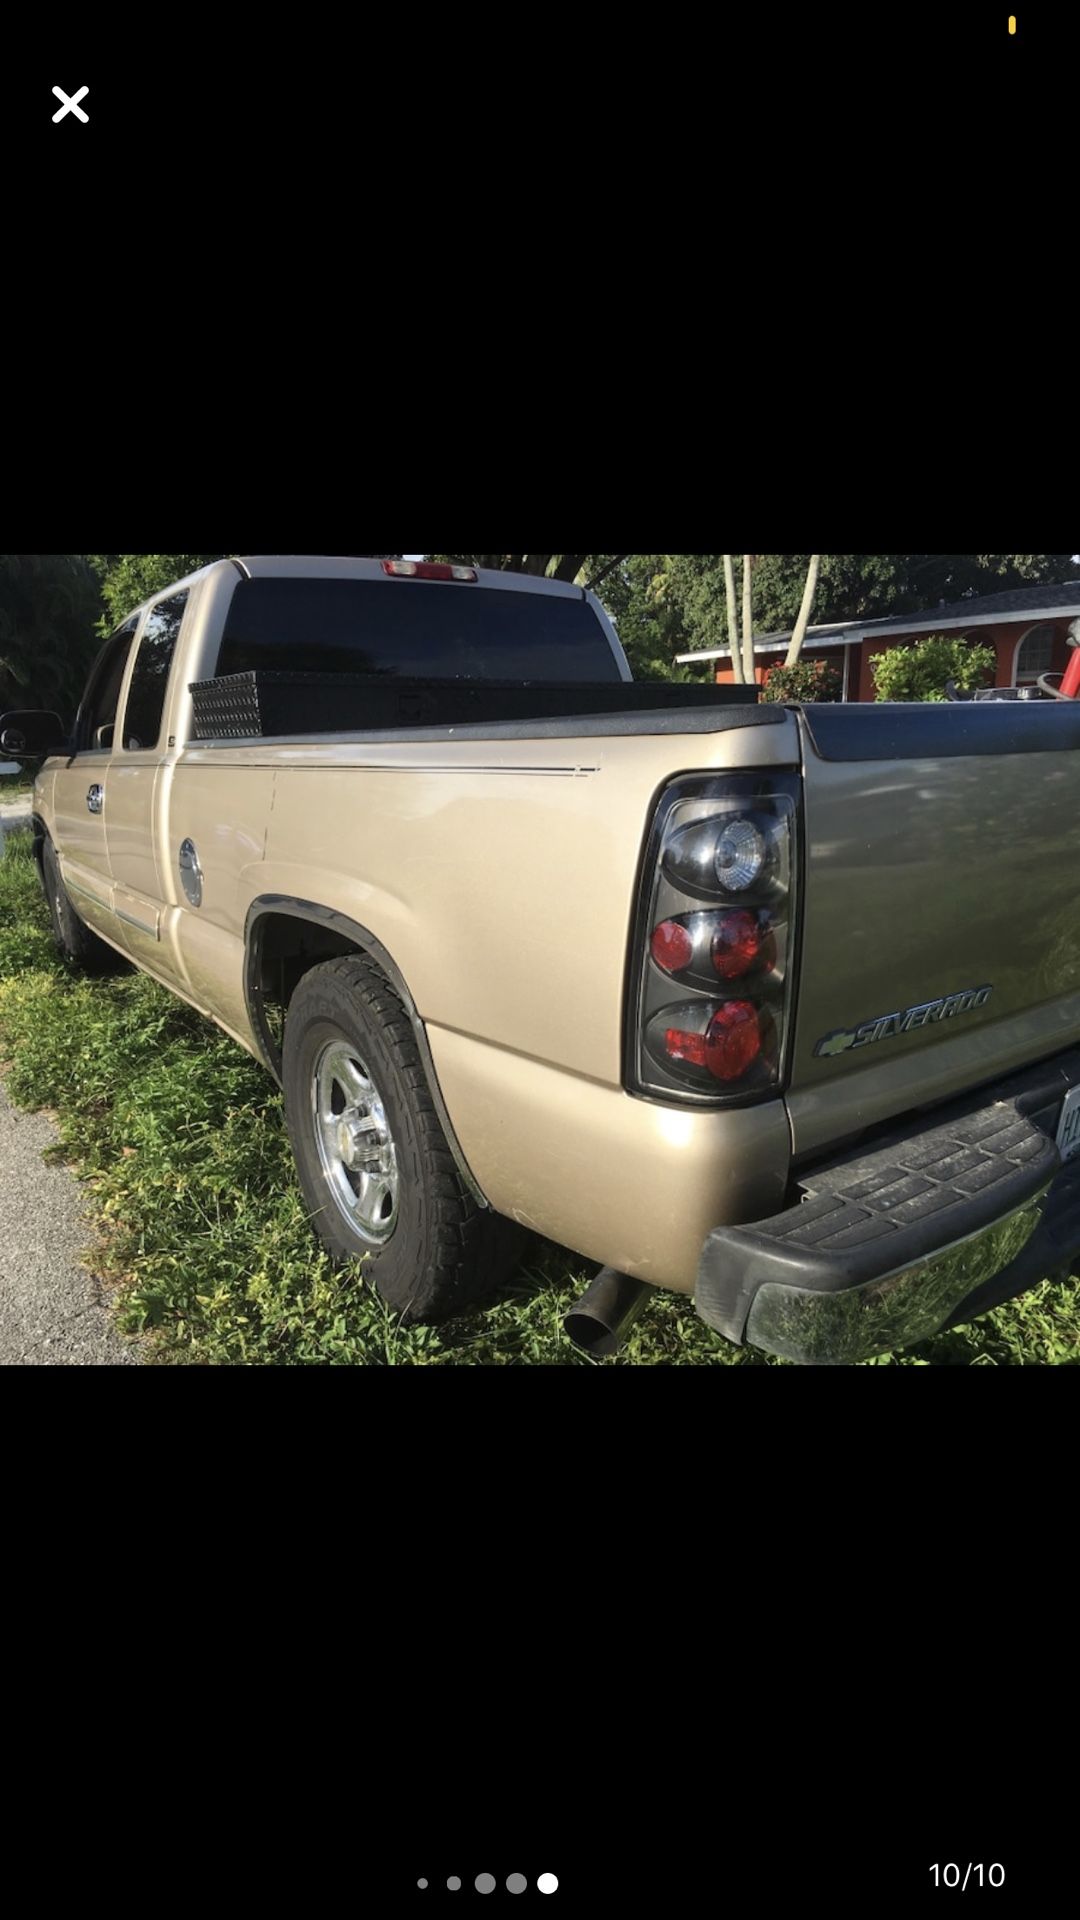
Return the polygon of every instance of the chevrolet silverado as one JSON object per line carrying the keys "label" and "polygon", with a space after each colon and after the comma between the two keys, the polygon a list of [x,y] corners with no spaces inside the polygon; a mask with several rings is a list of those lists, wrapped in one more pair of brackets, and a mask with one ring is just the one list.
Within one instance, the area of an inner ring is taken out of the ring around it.
{"label": "chevrolet silverado", "polygon": [[442,1319],[480,1298],[511,1258],[515,1226],[554,1239],[603,1269],[570,1320],[576,1338],[604,1353],[653,1287],[693,1294],[701,1317],[723,1337],[805,1363],[838,1364],[908,1345],[1069,1268],[1080,1237],[1080,705],[761,706],[755,694],[638,685],[597,597],[571,585],[441,565],[265,555],[215,563],[134,611],[101,650],[72,730],[53,714],[7,714],[0,722],[0,751],[39,766],[32,813],[36,853],[58,948],[90,967],[118,952],[217,1022],[276,1075],[313,1227],[338,1261],[353,1261],[406,1319]]}

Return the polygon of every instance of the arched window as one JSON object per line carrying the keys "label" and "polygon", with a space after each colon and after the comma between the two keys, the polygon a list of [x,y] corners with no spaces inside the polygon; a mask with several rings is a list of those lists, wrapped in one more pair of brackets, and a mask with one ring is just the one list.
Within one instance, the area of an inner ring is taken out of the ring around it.
{"label": "arched window", "polygon": [[1056,630],[1052,624],[1042,624],[1030,630],[1022,639],[1018,646],[1016,655],[1014,681],[1017,686],[1034,684],[1040,676],[1052,671]]}

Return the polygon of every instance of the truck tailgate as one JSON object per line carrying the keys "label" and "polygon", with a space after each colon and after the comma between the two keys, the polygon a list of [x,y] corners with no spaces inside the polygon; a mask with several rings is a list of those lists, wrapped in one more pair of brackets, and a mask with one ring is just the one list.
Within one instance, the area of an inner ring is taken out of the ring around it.
{"label": "truck tailgate", "polygon": [[803,711],[806,865],[799,998],[789,1097],[795,1153],[806,1156],[903,1112],[946,1099],[1065,1047],[1080,1037],[1080,703],[817,707]]}

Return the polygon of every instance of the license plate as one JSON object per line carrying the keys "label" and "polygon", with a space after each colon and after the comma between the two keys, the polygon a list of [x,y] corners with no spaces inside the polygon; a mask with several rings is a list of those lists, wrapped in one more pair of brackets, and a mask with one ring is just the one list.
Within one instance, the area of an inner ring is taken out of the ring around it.
{"label": "license plate", "polygon": [[1062,1161],[1067,1161],[1080,1153],[1080,1087],[1075,1087],[1067,1095],[1062,1109],[1057,1136],[1057,1143]]}

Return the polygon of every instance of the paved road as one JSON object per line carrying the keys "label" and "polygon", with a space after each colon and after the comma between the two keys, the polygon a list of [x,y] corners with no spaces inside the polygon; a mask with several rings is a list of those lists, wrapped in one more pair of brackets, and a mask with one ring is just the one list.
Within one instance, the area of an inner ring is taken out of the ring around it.
{"label": "paved road", "polygon": [[139,1365],[139,1349],[116,1334],[98,1282],[81,1266],[81,1254],[93,1236],[86,1197],[72,1173],[60,1163],[44,1163],[41,1153],[56,1139],[56,1128],[47,1117],[15,1110],[0,1085],[0,1365]]}
{"label": "paved road", "polygon": [[[15,1110],[0,1084],[0,1365],[139,1365],[139,1350],[116,1333],[98,1283],[81,1264],[82,1253],[94,1235],[85,1195],[72,1173],[60,1163],[45,1164],[41,1153],[57,1139],[55,1125],[44,1116]],[[0,805],[0,855],[4,830],[29,822],[29,804]]]}
{"label": "paved road", "polygon": [[[137,1367],[139,1351],[115,1332],[98,1286],[80,1259],[92,1235],[83,1188],[65,1165],[42,1163],[42,1152],[56,1140],[56,1126],[42,1114],[20,1114],[0,1086],[0,1367]],[[4,830],[30,824],[29,800],[0,805],[0,857],[4,848]]]}

